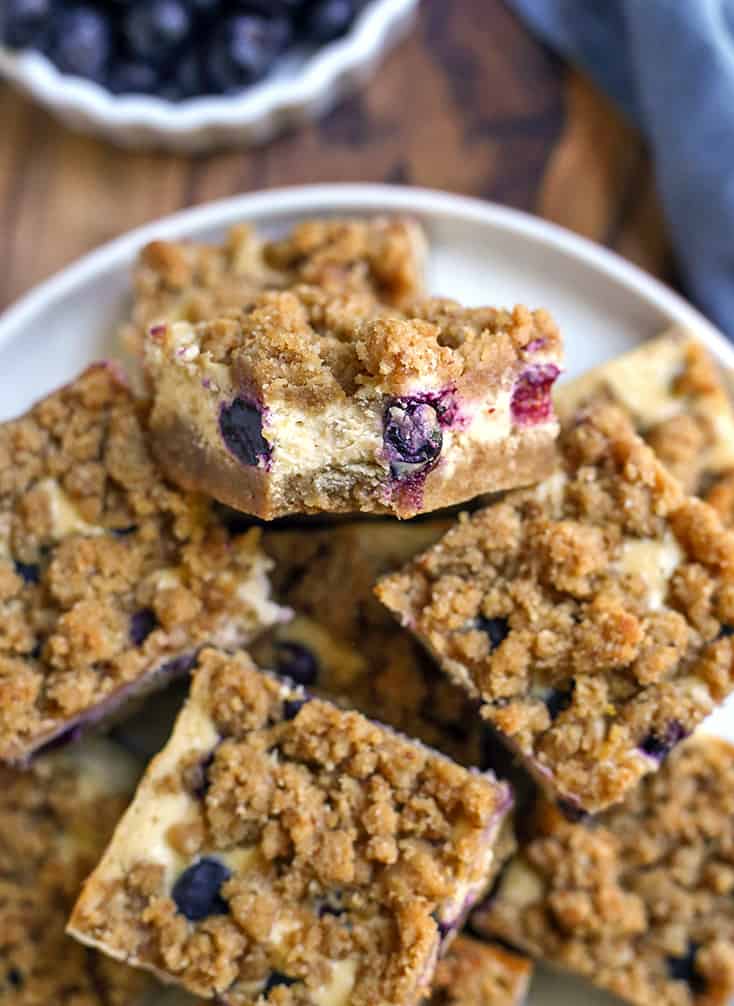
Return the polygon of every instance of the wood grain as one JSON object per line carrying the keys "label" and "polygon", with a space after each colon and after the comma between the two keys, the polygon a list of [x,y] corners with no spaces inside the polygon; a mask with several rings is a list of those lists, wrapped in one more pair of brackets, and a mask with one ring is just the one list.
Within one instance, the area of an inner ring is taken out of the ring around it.
{"label": "wood grain", "polygon": [[131,228],[179,208],[238,193],[282,185],[335,181],[379,181],[435,187],[485,198],[538,213],[615,248],[660,276],[671,275],[669,247],[656,201],[649,162],[640,140],[587,81],[567,69],[529,34],[498,0],[423,0],[418,29],[388,60],[368,87],[318,124],[294,132],[261,149],[223,152],[197,158],[121,151],[100,140],[73,135],[7,86],[0,86],[0,307],[89,249]]}

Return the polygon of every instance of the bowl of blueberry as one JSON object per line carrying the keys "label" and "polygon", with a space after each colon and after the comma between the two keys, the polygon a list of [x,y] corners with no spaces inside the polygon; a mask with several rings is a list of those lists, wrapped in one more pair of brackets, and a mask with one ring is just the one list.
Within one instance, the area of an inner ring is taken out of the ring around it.
{"label": "bowl of blueberry", "polygon": [[76,130],[98,133],[124,146],[157,147],[193,153],[223,146],[256,144],[272,138],[277,132],[319,116],[363,83],[376,67],[382,54],[411,27],[420,0],[82,0],[0,0],[0,73]]}

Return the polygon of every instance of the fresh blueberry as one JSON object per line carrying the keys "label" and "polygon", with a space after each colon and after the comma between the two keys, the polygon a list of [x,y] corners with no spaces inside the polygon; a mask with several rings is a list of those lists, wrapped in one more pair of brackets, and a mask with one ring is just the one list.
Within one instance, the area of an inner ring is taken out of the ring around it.
{"label": "fresh blueberry", "polygon": [[571,681],[570,685],[564,689],[551,688],[544,699],[551,721],[555,721],[559,715],[571,705],[575,686],[575,682]]}
{"label": "fresh blueberry", "polygon": [[667,963],[669,975],[673,980],[686,982],[696,996],[704,995],[706,991],[706,979],[695,969],[695,960],[698,949],[698,944],[690,942],[684,956],[676,957],[671,956],[667,958]]}
{"label": "fresh blueberry", "polygon": [[569,822],[575,823],[579,823],[585,820],[589,817],[588,813],[580,807],[574,801],[566,799],[559,799],[556,804],[559,810]]}
{"label": "fresh blueberry", "polygon": [[0,4],[0,31],[3,42],[10,47],[17,49],[36,46],[41,44],[51,17],[51,0],[5,0],[5,4]]}
{"label": "fresh blueberry", "polygon": [[101,78],[110,56],[111,46],[111,35],[109,21],[91,7],[79,4],[62,11],[56,20],[49,52],[49,56],[62,73],[97,80]]}
{"label": "fresh blueberry", "polygon": [[491,651],[495,650],[507,637],[510,631],[509,623],[507,619],[503,617],[486,618],[480,615],[477,619],[477,628],[487,634],[489,638]]}
{"label": "fresh blueberry", "polygon": [[726,624],[722,624],[719,633],[719,638],[728,638],[734,635],[734,627]]}
{"label": "fresh blueberry", "polygon": [[37,584],[40,580],[40,565],[33,563],[30,564],[14,561],[15,571],[27,584]]}
{"label": "fresh blueberry", "polygon": [[687,735],[686,731],[678,721],[672,721],[668,725],[663,734],[652,732],[645,737],[640,745],[641,751],[658,761],[662,761],[678,743],[684,739]]}
{"label": "fresh blueberry", "polygon": [[242,463],[249,466],[257,466],[261,460],[267,461],[271,454],[271,446],[263,436],[262,427],[262,412],[256,405],[243,398],[237,398],[230,404],[221,408],[219,420],[220,432],[229,451]]}
{"label": "fresh blueberry", "polygon": [[202,61],[199,51],[193,46],[189,46],[176,63],[174,82],[180,99],[190,98],[201,94],[205,89],[203,81]]}
{"label": "fresh blueberry", "polygon": [[275,988],[281,986],[289,987],[297,983],[298,979],[292,978],[279,971],[272,971],[268,977],[263,992],[264,996],[267,998],[270,992]]}
{"label": "fresh blueberry", "polygon": [[386,407],[383,418],[383,441],[393,477],[397,479],[405,479],[422,472],[428,472],[436,463],[442,450],[443,436],[438,415],[433,405],[418,399],[401,398],[392,400]]}
{"label": "fresh blueberry", "polygon": [[148,608],[144,608],[133,614],[130,620],[130,639],[134,646],[141,646],[158,625],[158,621],[154,611]]}
{"label": "fresh blueberry", "polygon": [[31,659],[38,659],[41,657],[42,649],[42,643],[39,641],[37,641],[34,646],[29,655]]}
{"label": "fresh blueberry", "polygon": [[317,0],[309,6],[303,22],[304,33],[308,41],[318,44],[324,44],[334,40],[346,34],[351,26],[361,5],[353,0]]}
{"label": "fresh blueberry", "polygon": [[244,14],[226,19],[218,25],[209,47],[207,70],[210,84],[219,92],[230,93],[239,91],[262,78],[270,69],[291,38],[291,28],[289,19],[284,17],[266,17],[255,14]]}
{"label": "fresh blueberry", "polygon": [[277,658],[277,668],[278,673],[289,678],[299,684],[305,686],[309,686],[316,682],[319,674],[319,666],[316,658],[310,649],[300,643],[288,641],[281,641],[276,644]]}
{"label": "fresh blueberry", "polygon": [[191,27],[191,19],[186,5],[178,0],[142,0],[131,5],[124,18],[123,33],[130,53],[138,60],[159,65],[166,61],[186,39]]}
{"label": "fresh blueberry", "polygon": [[210,916],[227,914],[229,910],[228,904],[222,897],[220,892],[223,885],[231,875],[230,870],[219,861],[209,856],[199,860],[183,872],[176,881],[172,891],[172,897],[179,911],[190,921],[200,921]]}
{"label": "fresh blueberry", "polygon": [[511,411],[514,419],[518,424],[533,425],[545,422],[551,417],[552,409],[551,388],[561,372],[554,364],[539,364],[529,368],[521,375],[516,384],[511,398]]}
{"label": "fresh blueberry", "polygon": [[[140,62],[125,61],[117,64],[110,70],[107,80],[107,87],[114,94],[124,95],[139,94],[156,94],[158,83],[158,73],[152,65]],[[126,533],[123,531],[114,533]]]}
{"label": "fresh blueberry", "polygon": [[114,528],[110,531],[115,537],[122,538],[127,537],[131,535],[137,531],[138,527],[137,525],[130,525],[123,527],[118,528]]}

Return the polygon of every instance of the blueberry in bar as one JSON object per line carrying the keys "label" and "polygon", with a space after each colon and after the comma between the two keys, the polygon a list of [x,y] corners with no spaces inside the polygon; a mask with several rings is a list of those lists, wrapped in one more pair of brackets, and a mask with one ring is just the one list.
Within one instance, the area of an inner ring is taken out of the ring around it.
{"label": "blueberry in bar", "polygon": [[487,942],[462,935],[456,938],[445,955],[439,962],[434,979],[431,995],[425,1000],[423,1006],[521,1006],[525,1002],[533,967],[531,960],[518,953],[514,953],[495,942]]}
{"label": "blueberry in bar", "polygon": [[247,656],[206,649],[199,654],[189,697],[166,747],[150,765],[101,862],[87,882],[71,917],[69,932],[84,943],[184,986],[192,993],[228,1004],[312,1004],[316,1006],[412,1006],[429,988],[439,954],[488,885],[497,834],[511,803],[509,788],[486,775],[464,769],[443,756],[355,713],[344,711],[256,668]]}
{"label": "blueberry in bar", "polygon": [[87,874],[94,867],[134,791],[139,771],[137,764],[108,740],[96,739],[63,751],[42,756],[25,772],[0,765],[0,1003],[27,1006],[44,1003],[55,1006],[144,1006],[154,980],[77,944],[65,934],[66,921]]}
{"label": "blueberry in bar", "polygon": [[454,301],[434,300],[413,303],[408,313],[387,312],[370,297],[350,292],[333,295],[318,287],[301,285],[286,291],[266,291],[238,315],[196,325],[177,323],[151,327],[145,341],[144,366],[155,399],[151,422],[156,452],[169,476],[183,487],[207,492],[221,502],[266,520],[299,513],[372,512],[408,517],[468,500],[481,493],[532,483],[550,472],[557,429],[550,391],[560,371],[561,345],[557,330],[546,313],[459,307]]}
{"label": "blueberry in bar", "polygon": [[236,539],[220,524],[203,498],[182,493],[165,482],[148,449],[147,406],[135,400],[114,365],[98,364],[36,405],[23,417],[0,425],[0,761],[23,762],[43,746],[75,738],[82,730],[115,713],[126,702],[189,670],[198,648],[208,641],[230,646],[242,645],[285,613],[269,600],[267,571],[271,563],[259,549],[257,529]]}
{"label": "blueberry in bar", "polygon": [[141,355],[145,333],[157,323],[180,321],[211,321],[231,311],[240,310],[265,289],[285,289],[303,282],[336,293],[348,291],[397,308],[422,294],[426,241],[419,224],[405,217],[376,217],[365,219],[313,219],[303,221],[281,239],[266,239],[247,223],[232,228],[219,244],[154,240],[143,248],[133,271],[134,298],[130,318],[120,331],[124,344],[137,356]]}
{"label": "blueberry in bar", "polygon": [[560,437],[558,470],[536,488],[509,494],[499,503],[463,517],[436,545],[378,584],[378,596],[439,660],[447,674],[481,702],[481,715],[517,753],[538,782],[572,814],[597,812],[620,800],[733,690],[732,622],[734,618],[734,538],[707,504],[686,496],[616,406],[600,402],[575,416]]}
{"label": "blueberry in bar", "polygon": [[501,939],[557,967],[583,977],[638,1006],[726,1006],[734,995],[734,872],[731,865],[734,842],[734,746],[716,737],[699,733],[678,748],[658,773],[646,777],[619,805],[588,821],[571,823],[550,802],[541,798],[521,826],[525,843],[506,868],[490,898],[472,915],[473,928]]}
{"label": "blueberry in bar", "polygon": [[706,499],[718,508],[728,524],[733,522],[734,514],[730,493],[719,487],[724,480],[728,486],[734,475],[734,413],[726,377],[702,344],[685,330],[673,329],[631,351],[557,388],[555,395],[556,408],[562,422],[570,420],[582,404],[601,398],[613,402],[625,410],[638,432],[650,445],[671,474],[678,478],[686,491]]}
{"label": "blueberry in bar", "polygon": [[445,676],[419,643],[401,628],[372,592],[378,577],[399,567],[439,539],[451,525],[449,520],[433,518],[423,521],[396,522],[383,520],[350,522],[323,529],[270,531],[263,535],[263,550],[273,559],[272,588],[276,601],[295,613],[293,618],[270,629],[250,647],[256,662],[341,705],[355,709],[437,749],[465,766],[496,767],[482,762],[483,727],[476,713],[476,702]]}

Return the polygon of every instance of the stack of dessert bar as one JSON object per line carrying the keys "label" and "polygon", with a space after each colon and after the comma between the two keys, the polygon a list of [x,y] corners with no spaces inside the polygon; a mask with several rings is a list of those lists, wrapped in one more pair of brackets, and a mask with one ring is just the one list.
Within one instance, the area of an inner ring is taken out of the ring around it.
{"label": "stack of dessert bar", "polygon": [[0,431],[0,1001],[26,1006],[147,1006],[214,1001],[225,1006],[516,1006],[526,998],[534,958],[594,982],[639,1006],[723,1006],[734,992],[734,746],[696,729],[734,690],[734,440],[734,419],[723,375],[696,340],[669,333],[551,393],[562,368],[560,335],[545,311],[470,308],[422,294],[425,239],[409,220],[307,221],[286,237],[269,241],[239,227],[219,246],[157,242],[144,249],[134,272],[134,307],[121,335],[143,370],[146,394],[136,396],[118,364],[98,363]]}

